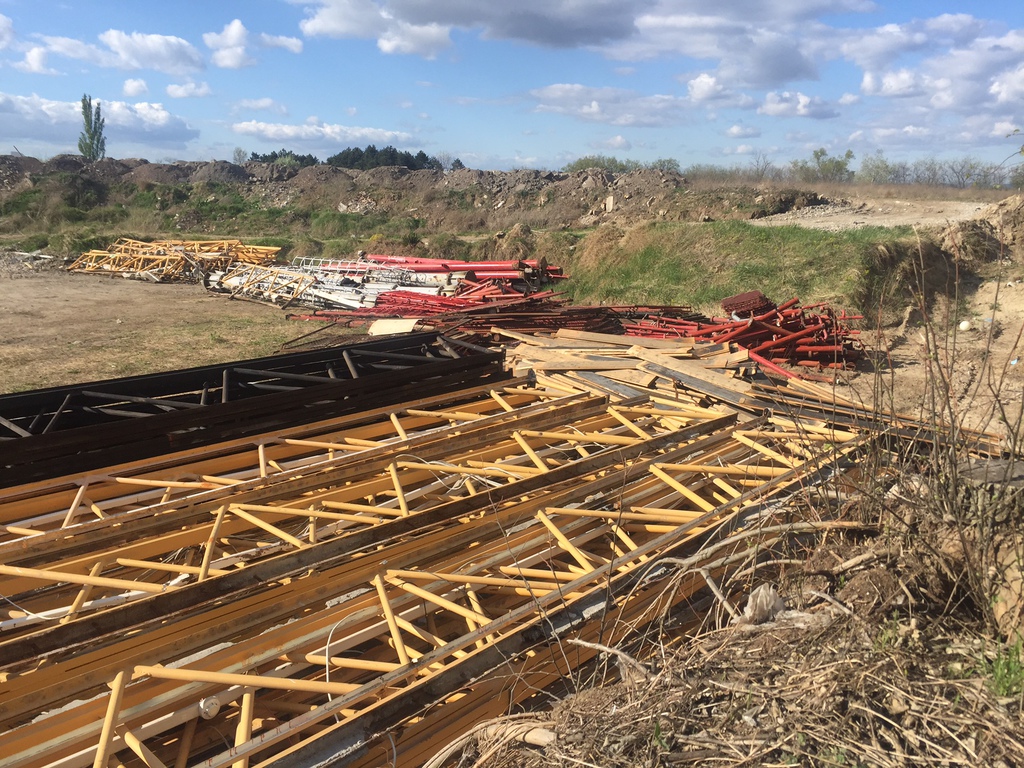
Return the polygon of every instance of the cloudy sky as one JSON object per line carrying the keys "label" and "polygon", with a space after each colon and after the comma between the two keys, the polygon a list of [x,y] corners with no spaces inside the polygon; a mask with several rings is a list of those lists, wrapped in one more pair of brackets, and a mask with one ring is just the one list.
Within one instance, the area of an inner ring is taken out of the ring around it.
{"label": "cloudy sky", "polygon": [[460,157],[470,168],[557,168],[583,154],[604,154],[641,161],[675,157],[681,164],[747,165],[758,155],[783,165],[820,147],[861,157],[880,148],[892,160],[973,156],[989,162],[1003,161],[1024,139],[1007,135],[1024,126],[1024,2],[1018,0],[532,0],[90,0],[0,0],[0,155],[18,150],[41,158],[76,150],[83,92],[102,103],[109,156],[172,159],[230,159],[235,148],[263,152],[285,147],[324,158],[349,146],[377,145]]}

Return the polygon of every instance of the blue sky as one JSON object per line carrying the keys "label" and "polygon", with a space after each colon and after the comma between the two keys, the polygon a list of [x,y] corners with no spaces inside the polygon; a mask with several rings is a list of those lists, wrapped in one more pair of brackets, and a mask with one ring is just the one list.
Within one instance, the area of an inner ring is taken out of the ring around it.
{"label": "blue sky", "polygon": [[230,159],[235,148],[261,152],[284,148],[325,158],[349,146],[383,145],[459,158],[471,168],[559,168],[583,154],[607,154],[640,162],[672,157],[682,164],[748,165],[757,156],[783,165],[820,147],[840,154],[851,148],[858,158],[881,148],[891,161],[972,156],[988,162],[1001,162],[1024,142],[1007,134],[1024,127],[1024,2],[1013,0],[966,2],[899,0],[308,0],[77,0],[0,0],[0,155],[17,150],[40,158],[77,150],[81,95],[88,92],[104,108],[108,155],[163,161],[178,159]]}

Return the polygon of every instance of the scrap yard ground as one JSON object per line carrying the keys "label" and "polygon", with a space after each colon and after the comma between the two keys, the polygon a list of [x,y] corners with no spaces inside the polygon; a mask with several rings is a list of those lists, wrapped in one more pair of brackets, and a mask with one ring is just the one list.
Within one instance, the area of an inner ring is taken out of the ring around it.
{"label": "scrap yard ground", "polygon": [[[777,227],[780,275],[729,264],[748,290],[814,285],[803,304],[859,297],[879,311],[860,325],[867,353],[854,369],[808,382],[744,378],[749,359],[726,344],[622,337],[564,329],[538,339],[506,330],[510,370],[426,332],[408,349],[391,340],[314,353],[317,361],[267,374],[274,360],[257,360],[231,374],[244,399],[213,375],[211,401],[246,417],[187,430],[166,412],[130,439],[141,447],[129,460],[112,436],[133,434],[124,424],[83,452],[73,432],[29,435],[40,461],[8,452],[5,477],[32,476],[0,490],[0,592],[16,599],[0,620],[0,766],[283,765],[510,766],[861,765],[1024,765],[1023,474],[1016,465],[1024,379],[1023,201],[904,199],[893,196],[840,200],[756,215],[757,227]],[[0,257],[0,394],[261,357],[322,324],[287,320],[282,309],[212,294],[201,286],[68,273],[61,253],[39,259],[18,247]],[[522,176],[489,183],[511,202],[544,187],[544,204],[521,211],[538,228],[514,227],[515,204],[488,207],[503,229],[463,238],[381,236],[400,253],[444,246],[498,259],[531,258],[544,248],[598,300],[602,275],[621,275],[693,224],[663,219],[667,210],[694,221],[735,212],[740,200],[717,192],[684,215],[664,178],[614,182],[570,218],[580,231],[547,230],[551,185],[571,181]],[[838,233],[863,230],[879,276],[889,299],[868,279],[836,289],[810,281],[793,225]],[[382,204],[354,181],[323,169],[279,188],[257,182],[254,193],[276,201],[340,194],[347,209]],[[943,248],[956,290],[915,299],[922,266]],[[460,192],[433,222],[473,214]],[[900,261],[895,241],[921,236],[919,251]],[[346,386],[374,404],[363,412],[346,399]],[[311,403],[333,415],[312,423],[302,405]],[[87,407],[66,418],[118,418]],[[14,428],[43,423],[25,408]],[[196,425],[198,403],[175,405]],[[313,373],[337,380],[329,398]],[[719,244],[747,230],[716,229]],[[122,173],[169,174],[153,165]],[[641,274],[629,295],[644,297]],[[416,365],[436,372],[418,381]]]}

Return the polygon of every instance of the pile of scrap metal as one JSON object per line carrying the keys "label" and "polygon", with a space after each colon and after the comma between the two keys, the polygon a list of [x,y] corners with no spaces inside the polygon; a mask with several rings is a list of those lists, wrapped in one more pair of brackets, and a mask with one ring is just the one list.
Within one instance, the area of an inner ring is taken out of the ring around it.
{"label": "pile of scrap metal", "polygon": [[[593,392],[553,366],[550,339],[521,340],[517,366],[536,364],[547,379],[492,377],[425,393],[409,387],[402,402],[369,390],[350,396],[348,411],[332,413],[322,405],[329,383],[289,392],[266,411],[262,429],[238,434],[246,418],[211,429],[216,439],[203,443],[175,442],[203,428],[195,423],[172,431],[165,452],[147,457],[111,454],[0,490],[0,592],[8,602],[0,617],[0,755],[10,768],[128,765],[227,766],[418,766],[490,717],[544,707],[604,649],[627,641],[636,659],[656,650],[658,632],[670,615],[677,632],[696,628],[718,605],[719,585],[741,572],[752,590],[766,564],[800,537],[819,530],[864,527],[835,517],[858,485],[859,464],[905,439],[897,426],[836,417],[846,406],[808,395],[793,410],[746,407],[715,389],[731,390],[731,379],[658,343],[562,334],[560,355],[583,363],[595,356],[624,361],[623,348],[640,373],[650,374],[648,355],[672,371],[673,386]],[[231,402],[183,410],[211,419]],[[405,354],[392,352],[385,358],[363,356],[395,366]],[[260,381],[275,386],[289,383],[281,371]],[[704,384],[685,385],[688,370]],[[163,416],[129,420],[142,426]]]}
{"label": "pile of scrap metal", "polygon": [[721,306],[729,318],[677,318],[664,315],[652,316],[624,325],[625,334],[649,338],[653,338],[734,343],[748,351],[751,359],[765,366],[782,363],[814,368],[852,369],[864,354],[864,347],[857,337],[859,331],[852,329],[849,324],[864,317],[838,313],[825,303],[801,306],[797,297],[778,305],[757,290],[724,299]]}
{"label": "pile of scrap metal", "polygon": [[199,282],[212,271],[222,269],[233,263],[259,265],[272,264],[281,248],[249,245],[237,240],[198,241],[168,240],[145,242],[122,237],[105,250],[91,250],[84,253],[67,268],[74,272],[110,274],[156,282],[183,281]]}
{"label": "pile of scrap metal", "polygon": [[325,350],[308,351],[145,375],[0,395],[0,487],[70,471],[83,471],[119,460],[143,458],[287,426],[310,417],[326,418],[352,412],[371,404],[384,405],[461,386],[506,378],[501,351],[476,350],[432,332],[381,339],[355,341]]}
{"label": "pile of scrap metal", "polygon": [[286,267],[263,267],[238,263],[208,276],[205,283],[211,291],[262,301],[283,307],[304,306],[317,310],[316,315],[296,315],[302,319],[334,320],[372,316],[425,316],[438,311],[439,298],[453,299],[447,308],[474,306],[495,300],[499,296],[520,299],[565,276],[559,267],[549,267],[543,260],[470,262],[365,254],[361,254],[356,261],[324,258],[298,258]]}
{"label": "pile of scrap metal", "polygon": [[[797,415],[802,418],[821,419],[824,411],[830,424],[847,429],[887,429],[905,439],[918,440],[937,431],[946,436],[955,430],[941,426],[941,419],[927,419],[878,409],[861,401],[853,392],[806,381],[799,373],[756,362],[747,349],[701,339],[673,339],[645,338],[562,329],[552,334],[522,334],[495,327],[492,331],[514,345],[506,348],[507,363],[514,373],[530,373],[539,385],[566,393],[591,393],[623,398],[642,396],[693,398],[703,406],[715,406],[758,415],[768,410]],[[998,455],[1003,450],[1001,439],[994,434],[960,425],[956,428],[957,440],[979,454]]]}

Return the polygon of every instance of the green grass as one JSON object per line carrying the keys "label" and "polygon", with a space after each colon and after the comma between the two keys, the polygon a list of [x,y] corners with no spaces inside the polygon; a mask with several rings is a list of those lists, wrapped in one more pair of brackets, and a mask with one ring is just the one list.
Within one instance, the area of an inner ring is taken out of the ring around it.
{"label": "green grass", "polygon": [[738,220],[702,224],[658,223],[643,225],[615,239],[598,231],[585,238],[572,257],[571,280],[567,288],[578,303],[652,304],[686,304],[697,307],[716,305],[725,297],[755,289],[780,302],[797,295],[805,303],[824,300],[859,309],[876,298],[880,288],[874,284],[878,269],[892,270],[894,264],[880,264],[874,252],[879,242],[897,242],[911,235],[908,229],[865,228],[834,233],[797,227],[759,227]]}

